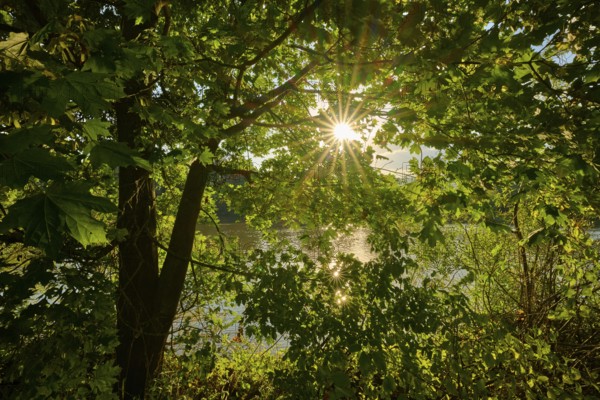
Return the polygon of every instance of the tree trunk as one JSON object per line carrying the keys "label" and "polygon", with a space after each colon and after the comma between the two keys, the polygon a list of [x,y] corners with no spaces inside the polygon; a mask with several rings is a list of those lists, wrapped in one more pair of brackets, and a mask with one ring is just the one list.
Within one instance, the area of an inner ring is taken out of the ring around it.
{"label": "tree trunk", "polygon": [[[118,392],[122,399],[144,398],[145,390],[160,369],[164,348],[179,302],[194,242],[196,223],[201,207],[201,202],[210,172],[209,168],[196,160],[191,165],[186,181],[172,233],[167,256],[159,277],[157,240],[156,235],[157,223],[154,185],[149,172],[137,167],[121,168],[119,172],[119,210],[118,227],[127,229],[127,237],[119,246],[119,289],[117,305],[117,326],[120,343],[117,349],[117,362],[121,369]],[[128,97],[115,104],[118,139],[135,149],[135,139],[142,133],[142,121],[132,108],[135,102],[134,97]],[[217,141],[209,142],[209,147],[213,152],[218,145]]]}
{"label": "tree trunk", "polygon": [[[190,167],[178,209],[171,236],[167,254],[160,274],[156,310],[156,314],[160,328],[163,333],[162,342],[162,348],[166,340],[168,331],[172,325],[183,288],[186,275],[196,233],[196,226],[198,217],[201,210],[201,203],[210,172],[210,167],[206,166],[195,160]],[[218,141],[214,140],[209,143],[209,149],[214,153],[218,145]]]}
{"label": "tree trunk", "polygon": [[[158,283],[158,253],[155,241],[157,224],[156,217],[154,185],[149,172],[138,167],[126,167],[119,170],[119,210],[118,227],[127,229],[127,237],[119,246],[119,278],[117,308],[117,326],[120,343],[117,349],[117,362],[121,369],[121,389],[124,398],[133,398],[142,395],[148,377],[158,363],[154,341],[151,336],[156,333],[153,305]],[[117,129],[118,139],[133,148],[135,140],[141,132],[142,122],[137,114],[130,110],[135,100],[131,96],[116,103]]]}
{"label": "tree trunk", "polygon": [[[116,353],[117,363],[121,369],[118,391],[120,397],[124,399],[143,398],[148,379],[154,375],[160,364],[162,350],[157,339],[158,329],[154,306],[158,283],[158,251],[156,241],[157,217],[154,185],[149,171],[133,166],[119,168],[119,212],[117,224],[118,228],[127,230],[126,239],[119,244],[119,277],[117,307],[117,326],[119,341]],[[136,149],[136,141],[142,134],[143,121],[133,108],[143,88],[142,78],[128,81],[125,90],[128,96],[115,103],[117,135],[118,141],[125,143],[132,149]],[[149,26],[138,24],[127,18],[123,18],[122,27],[122,34],[125,40],[133,40]]]}

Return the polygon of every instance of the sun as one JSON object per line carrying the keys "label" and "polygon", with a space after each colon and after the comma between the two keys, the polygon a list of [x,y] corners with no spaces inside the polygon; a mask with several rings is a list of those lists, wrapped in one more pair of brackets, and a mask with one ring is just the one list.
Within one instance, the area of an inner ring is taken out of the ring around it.
{"label": "sun", "polygon": [[333,134],[335,138],[339,141],[350,141],[357,140],[361,137],[354,131],[350,125],[346,123],[337,123],[333,129]]}

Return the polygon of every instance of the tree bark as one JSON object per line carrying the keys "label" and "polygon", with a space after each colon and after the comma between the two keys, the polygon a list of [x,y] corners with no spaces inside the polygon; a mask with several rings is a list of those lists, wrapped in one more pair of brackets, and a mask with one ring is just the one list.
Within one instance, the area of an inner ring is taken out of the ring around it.
{"label": "tree bark", "polygon": [[[201,202],[211,169],[195,160],[190,167],[178,209],[171,236],[167,254],[160,274],[156,310],[157,316],[161,330],[164,334],[162,340],[163,347],[177,310],[178,303],[182,292],[195,237],[197,220],[201,209]],[[214,152],[218,144],[216,140],[209,143],[209,149]]]}

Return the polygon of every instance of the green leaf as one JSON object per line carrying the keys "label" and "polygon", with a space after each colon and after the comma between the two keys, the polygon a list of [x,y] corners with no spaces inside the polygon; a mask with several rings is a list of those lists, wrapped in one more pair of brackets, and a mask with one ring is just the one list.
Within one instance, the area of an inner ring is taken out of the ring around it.
{"label": "green leaf", "polygon": [[32,176],[45,180],[62,178],[64,174],[72,169],[71,165],[65,158],[51,154],[48,150],[40,148],[33,148],[21,152],[3,161],[0,165],[0,184],[15,187],[23,186]]}
{"label": "green leaf", "polygon": [[562,379],[563,383],[568,384],[573,384],[574,382],[571,376],[570,375],[565,373],[565,374],[562,375]]}
{"label": "green leaf", "polygon": [[596,68],[589,71],[588,71],[584,74],[583,81],[588,84],[595,83],[600,79],[600,68]]}
{"label": "green leaf", "polygon": [[37,126],[25,128],[16,130],[7,135],[0,134],[0,154],[15,154],[27,149],[28,147],[44,144],[50,144],[53,138],[53,126],[49,125],[41,125]]}
{"label": "green leaf", "polygon": [[0,223],[0,233],[12,228],[23,228],[25,232],[25,243],[43,249],[49,256],[53,257],[57,255],[60,249],[63,235],[68,234],[84,246],[97,243],[103,243],[107,242],[105,227],[103,223],[93,218],[91,214],[92,210],[107,213],[116,211],[116,207],[106,199],[89,194],[89,189],[87,185],[71,183],[67,185],[54,184],[45,192],[20,200],[10,207],[8,214]]}
{"label": "green leaf", "polygon": [[90,115],[99,115],[102,110],[106,109],[109,105],[106,100],[113,100],[125,96],[122,87],[109,80],[107,75],[85,71],[78,71],[67,74],[64,78],[55,80],[50,82],[50,86],[46,96],[42,102],[42,106],[46,108],[51,116],[59,117],[64,111],[65,105],[71,101],[79,105],[84,113]]}
{"label": "green leaf", "polygon": [[164,56],[168,58],[176,58],[181,61],[183,59],[193,57],[194,53],[192,45],[184,37],[178,36],[170,36],[161,38],[161,44],[163,51]]}
{"label": "green leaf", "polygon": [[388,375],[386,375],[383,381],[383,388],[386,393],[392,393],[394,390],[396,386],[396,384],[392,376]]}
{"label": "green leaf", "polygon": [[381,349],[380,351],[376,351],[371,354],[372,360],[377,369],[381,371],[385,371],[387,366],[384,352]]}
{"label": "green leaf", "polygon": [[5,232],[12,228],[24,228],[24,233],[25,243],[45,250],[48,255],[52,257],[58,254],[61,242],[61,235],[59,211],[53,203],[49,200],[45,194],[40,194],[24,199],[17,202],[10,208],[8,214],[0,223],[0,232]]}
{"label": "green leaf", "polygon": [[90,71],[96,73],[110,73],[115,72],[117,66],[114,60],[106,57],[102,57],[98,55],[91,55],[86,61],[82,71]]}
{"label": "green leaf", "polygon": [[371,358],[367,353],[363,352],[361,352],[358,358],[358,362],[360,370],[362,373],[366,374],[370,373],[373,369],[373,364],[372,366]]}
{"label": "green leaf", "polygon": [[417,155],[421,154],[422,148],[421,150],[421,146],[418,143],[414,142],[409,146],[409,150],[411,154],[417,154]]}
{"label": "green leaf", "polygon": [[87,43],[91,53],[81,70],[99,73],[114,73],[117,69],[118,61],[121,61],[124,52],[121,46],[121,36],[117,31],[109,29],[99,29],[88,30],[84,34],[84,38]]}
{"label": "green leaf", "polygon": [[110,136],[108,129],[111,125],[111,123],[106,121],[102,121],[98,119],[91,119],[82,124],[83,132],[92,140],[97,140],[99,136]]}
{"label": "green leaf", "polygon": [[142,158],[137,151],[131,149],[124,143],[109,141],[104,141],[97,144],[90,152],[90,161],[96,168],[102,164],[106,164],[112,168],[130,166],[138,166],[151,172],[151,166],[148,161]]}
{"label": "green leaf", "polygon": [[201,164],[206,165],[212,164],[214,156],[214,154],[207,148],[206,147],[200,155],[199,155],[198,159]]}
{"label": "green leaf", "polygon": [[335,386],[335,390],[339,392],[344,395],[351,395],[351,383],[349,378],[345,372],[341,371],[333,371],[331,377],[332,381]]}
{"label": "green leaf", "polygon": [[77,203],[88,209],[104,213],[112,213],[117,211],[116,206],[111,201],[106,198],[92,195],[89,192],[91,185],[79,182],[72,182],[67,184],[61,185],[57,184],[52,186],[48,191],[49,195],[55,199],[59,198],[66,202]]}
{"label": "green leaf", "polygon": [[20,56],[24,53],[28,38],[29,35],[26,33],[18,33],[10,32],[7,40],[0,42],[0,52],[4,53],[11,56],[11,57],[16,58]]}

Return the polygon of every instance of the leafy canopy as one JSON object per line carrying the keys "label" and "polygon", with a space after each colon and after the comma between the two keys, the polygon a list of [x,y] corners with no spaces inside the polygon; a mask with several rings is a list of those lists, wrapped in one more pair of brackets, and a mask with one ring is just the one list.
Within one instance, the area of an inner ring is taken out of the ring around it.
{"label": "leafy canopy", "polygon": [[[189,296],[206,292],[205,304],[225,293],[245,306],[244,322],[257,337],[274,338],[283,333],[289,338],[286,369],[273,381],[284,388],[302,388],[308,397],[515,397],[592,397],[597,395],[598,268],[597,246],[586,233],[599,216],[598,6],[595,2],[491,1],[229,1],[215,2],[126,0],[122,2],[38,1],[8,0],[0,8],[0,177],[2,278],[12,288],[36,266],[42,250],[45,264],[13,302],[38,317],[44,311],[28,308],[35,284],[48,284],[48,300],[62,284],[73,290],[95,284],[96,280],[64,282],[57,266],[112,268],[111,258],[101,258],[128,235],[115,229],[117,173],[129,167],[150,175],[160,186],[155,192],[160,225],[153,240],[160,244],[168,238],[187,171],[194,160],[214,172],[203,199],[203,217],[217,221],[214,205],[219,198],[275,243],[270,249],[238,254],[226,240],[197,236],[192,272],[202,267],[201,279],[186,282]],[[437,156],[411,161],[411,183],[404,186],[371,166],[375,152],[397,145],[418,154],[425,145],[440,150]],[[367,264],[335,253],[330,239],[355,226],[367,226],[375,258]],[[312,259],[276,236],[273,225],[309,229],[304,241],[320,249]],[[333,121],[349,123],[366,141],[341,144],[332,139]],[[247,178],[242,185],[222,184],[216,174],[236,173]],[[15,261],[24,244],[36,249],[25,264]],[[3,328],[22,321],[2,308]],[[13,341],[1,348],[3,357],[16,349]],[[117,115],[116,104],[131,104],[124,115]],[[344,279],[331,279],[330,262]],[[111,369],[100,363],[100,381]],[[47,270],[58,278],[50,285]]]}

